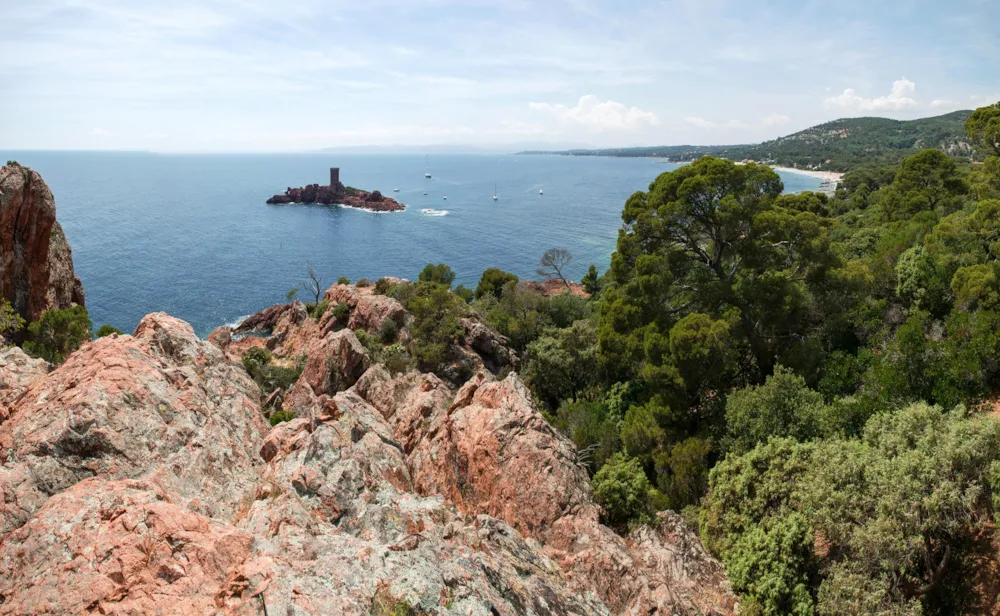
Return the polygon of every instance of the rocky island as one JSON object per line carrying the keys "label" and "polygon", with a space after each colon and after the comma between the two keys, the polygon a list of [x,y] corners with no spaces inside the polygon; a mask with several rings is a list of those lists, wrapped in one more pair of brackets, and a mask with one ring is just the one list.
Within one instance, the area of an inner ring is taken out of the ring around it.
{"label": "rocky island", "polygon": [[274,205],[295,204],[309,204],[338,205],[357,208],[377,212],[393,212],[405,210],[405,206],[392,198],[386,197],[378,191],[369,192],[351,187],[347,187],[339,181],[339,168],[330,168],[330,184],[326,186],[313,184],[298,188],[288,188],[284,194],[271,197],[266,203]]}

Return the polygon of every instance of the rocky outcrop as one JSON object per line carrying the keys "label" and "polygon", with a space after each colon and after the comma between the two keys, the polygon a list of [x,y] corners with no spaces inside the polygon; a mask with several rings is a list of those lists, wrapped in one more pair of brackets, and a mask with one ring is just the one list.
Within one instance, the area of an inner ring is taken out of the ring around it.
{"label": "rocky outcrop", "polygon": [[0,423],[6,419],[9,405],[20,396],[30,383],[48,373],[48,364],[44,360],[30,357],[18,347],[7,347],[0,350]]}
{"label": "rocky outcrop", "polygon": [[454,394],[434,375],[391,377],[383,370],[370,369],[355,388],[394,425],[394,436],[406,452],[415,489],[422,494],[442,494],[467,515],[489,515],[504,520],[522,534],[542,542],[546,554],[559,565],[577,592],[595,592],[615,614],[735,614],[736,599],[725,578],[721,564],[709,556],[696,537],[676,515],[664,514],[656,528],[642,530],[625,539],[599,523],[599,509],[592,500],[588,476],[571,443],[552,429],[532,403],[530,394],[515,374],[499,382],[481,372]]}
{"label": "rocky outcrop", "polygon": [[480,357],[485,368],[495,375],[506,369],[516,369],[518,365],[518,358],[516,354],[510,347],[510,341],[481,322],[478,318],[464,318],[459,321],[464,330],[465,341],[470,350]]}
{"label": "rocky outcrop", "polygon": [[386,197],[378,191],[369,192],[360,190],[345,190],[343,185],[335,186],[324,186],[315,184],[299,188],[288,188],[283,195],[275,195],[265,202],[272,205],[303,204],[340,205],[380,212],[392,212],[405,210],[405,206],[392,198]]}
{"label": "rocky outcrop", "polygon": [[216,346],[198,339],[188,324],[161,313],[145,316],[132,336],[105,337],[86,344],[57,369],[31,383],[8,409],[0,430],[0,537],[24,524],[50,497],[94,475],[114,479],[152,478],[171,495],[171,500],[204,515],[226,520],[232,517],[256,484],[259,443],[267,429],[258,408],[259,390],[242,368],[231,363]]}
{"label": "rocky outcrop", "polygon": [[[280,361],[305,361],[301,376],[280,404],[297,417],[270,429],[264,424],[259,390],[231,355],[238,343],[220,331],[211,342],[197,339],[189,325],[161,313],[144,317],[132,336],[107,337],[86,344],[49,374],[11,354],[6,366],[19,375],[14,396],[0,422],[0,571],[0,615],[45,613],[314,614],[449,614],[467,616],[672,615],[735,615],[737,605],[721,568],[675,514],[664,512],[656,524],[623,538],[601,524],[586,472],[571,443],[548,425],[515,373],[499,381],[483,370],[457,390],[436,375],[413,372],[394,376],[370,359],[354,332],[337,323],[331,312],[312,319],[297,302],[256,320],[272,334],[264,341]],[[363,321],[374,327],[382,312],[372,308]]]}
{"label": "rocky outcrop", "polygon": [[337,284],[330,287],[325,293],[324,298],[332,303],[342,303],[347,305],[351,310],[348,322],[344,324],[352,330],[363,329],[371,333],[377,333],[388,319],[394,321],[399,328],[403,328],[406,324],[407,313],[402,304],[396,299],[382,295],[374,294],[374,287],[359,287],[348,285]]}
{"label": "rocky outcrop", "polygon": [[113,481],[91,477],[53,496],[22,526],[0,541],[0,596],[5,597],[0,609],[1,614],[212,614],[225,602],[231,579],[252,553],[253,537],[224,522],[201,515],[171,501],[171,495],[154,482],[129,480]]}
{"label": "rocky outcrop", "polygon": [[583,285],[569,280],[568,285],[561,280],[557,279],[546,279],[540,281],[530,280],[519,283],[526,288],[537,292],[546,297],[557,295],[568,292],[581,297],[589,298],[591,294],[587,292]]}
{"label": "rocky outcrop", "polygon": [[14,164],[0,168],[0,298],[6,298],[18,313],[28,322],[37,320],[46,309],[83,305],[85,300],[82,284],[74,272],[71,250],[61,227],[57,221],[54,197],[48,187],[36,171]]}

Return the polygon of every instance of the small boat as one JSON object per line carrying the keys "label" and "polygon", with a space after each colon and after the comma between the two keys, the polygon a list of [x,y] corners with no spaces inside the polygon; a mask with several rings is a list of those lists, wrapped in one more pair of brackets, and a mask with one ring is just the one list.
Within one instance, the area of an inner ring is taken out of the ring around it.
{"label": "small boat", "polygon": [[496,182],[494,192],[492,199],[495,201],[499,200],[498,199],[496,187]]}
{"label": "small boat", "polygon": [[427,173],[425,173],[424,176],[426,178],[431,178],[432,176],[429,172]]}
{"label": "small boat", "polygon": [[542,189],[539,190],[539,195],[540,195],[544,194]]}
{"label": "small boat", "polygon": [[423,195],[426,196],[428,195],[428,192],[424,191],[426,192],[423,192]]}
{"label": "small boat", "polygon": [[[425,172],[424,177],[430,179],[432,176],[430,172]],[[425,157],[425,170],[428,166],[428,158],[426,154]]]}
{"label": "small boat", "polygon": [[447,195],[443,196],[443,200],[447,200],[447,196],[445,196]]}
{"label": "small boat", "polygon": [[399,192],[400,190],[399,188],[395,188],[394,187],[393,192]]}

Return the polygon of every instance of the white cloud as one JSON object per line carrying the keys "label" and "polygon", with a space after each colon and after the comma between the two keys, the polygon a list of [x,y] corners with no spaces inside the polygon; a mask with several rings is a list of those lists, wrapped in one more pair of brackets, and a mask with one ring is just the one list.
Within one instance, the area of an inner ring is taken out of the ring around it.
{"label": "white cloud", "polygon": [[904,77],[893,82],[890,94],[875,98],[865,98],[859,95],[852,89],[846,89],[842,94],[825,99],[824,104],[827,108],[857,111],[890,111],[908,109],[919,105],[913,97],[917,85]]}
{"label": "white cloud", "polygon": [[96,137],[107,137],[111,134],[105,129],[98,127],[96,127],[91,130],[89,134]]}
{"label": "white cloud", "polygon": [[961,107],[962,103],[958,101],[947,99],[934,99],[930,104],[931,107],[936,109],[949,108],[956,109]]}
{"label": "white cloud", "polygon": [[780,125],[788,123],[790,120],[789,116],[781,114],[775,113],[767,116],[761,119],[761,124],[767,127]]}
{"label": "white cloud", "polygon": [[999,101],[1000,101],[1000,93],[995,93],[990,95],[970,95],[970,101],[976,106],[982,106],[991,105]]}
{"label": "white cloud", "polygon": [[570,108],[565,105],[536,102],[528,103],[531,109],[548,112],[562,123],[582,126],[593,132],[624,130],[632,130],[644,127],[660,125],[660,121],[655,113],[642,110],[636,107],[630,107],[612,100],[602,101],[594,95],[584,95],[576,105]]}
{"label": "white cloud", "polygon": [[689,123],[702,128],[712,128],[717,125],[713,122],[703,118],[695,116],[688,116],[683,119]]}

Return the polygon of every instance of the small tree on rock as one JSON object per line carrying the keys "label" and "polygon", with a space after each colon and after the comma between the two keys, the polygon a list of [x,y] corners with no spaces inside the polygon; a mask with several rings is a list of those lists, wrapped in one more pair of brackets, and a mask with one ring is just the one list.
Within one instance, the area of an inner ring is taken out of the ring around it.
{"label": "small tree on rock", "polygon": [[571,262],[573,257],[569,251],[563,248],[551,248],[544,253],[540,259],[540,267],[536,270],[537,274],[547,279],[559,279],[565,284],[568,290],[571,290],[570,285],[564,274],[566,266]]}
{"label": "small tree on rock", "polygon": [[310,264],[306,264],[306,270],[309,280],[303,282],[307,290],[314,295],[314,305],[318,305],[323,291],[319,276],[314,266]]}

